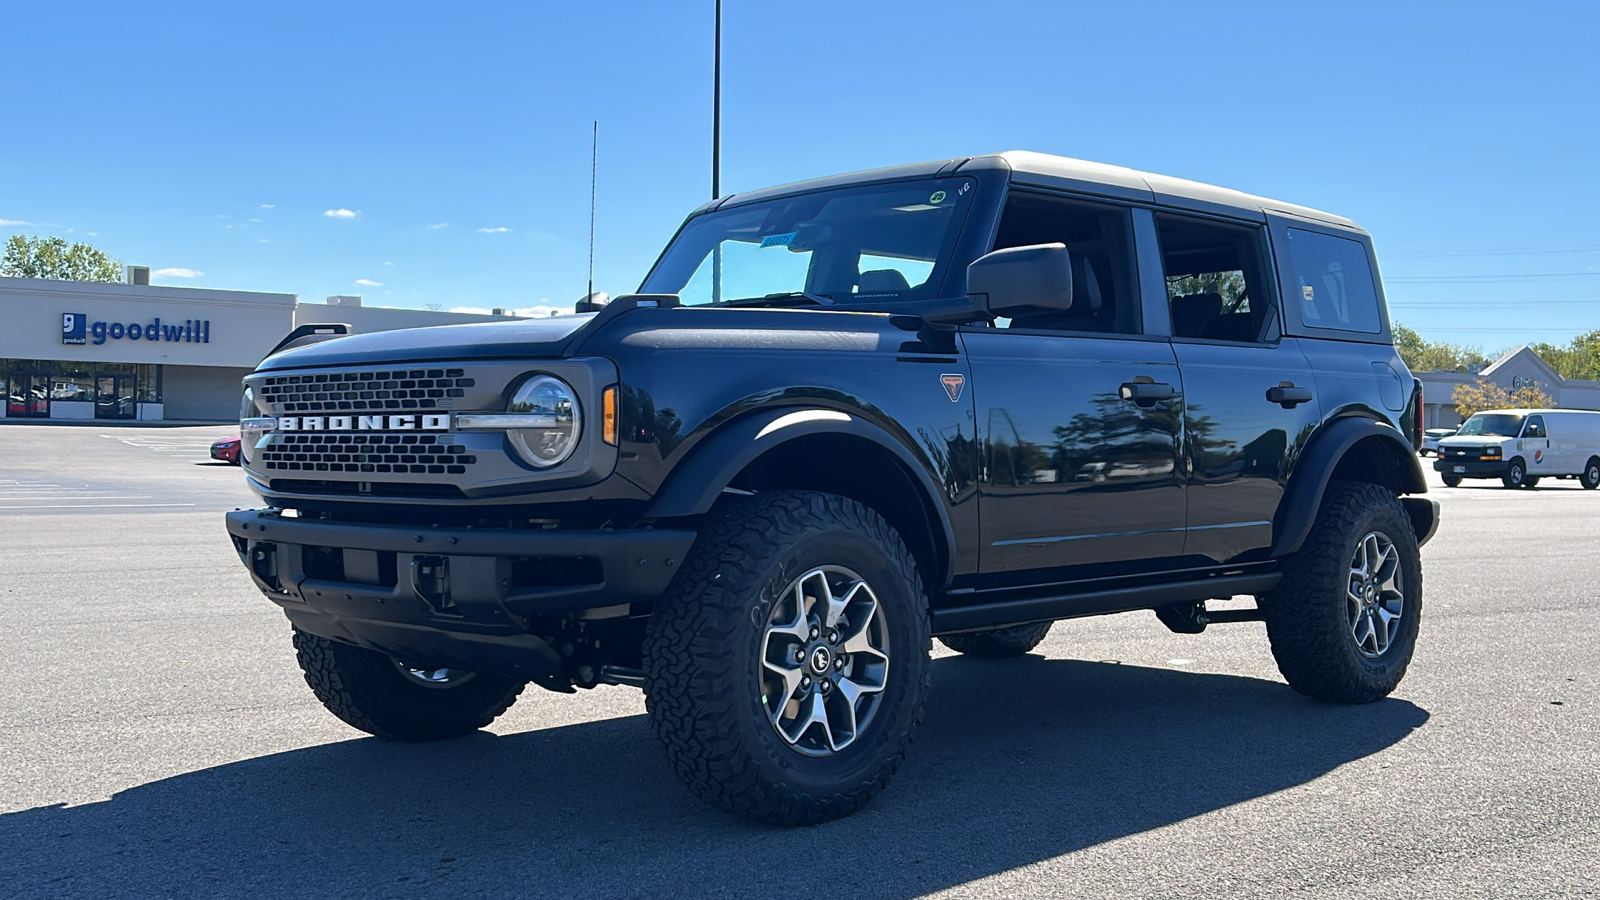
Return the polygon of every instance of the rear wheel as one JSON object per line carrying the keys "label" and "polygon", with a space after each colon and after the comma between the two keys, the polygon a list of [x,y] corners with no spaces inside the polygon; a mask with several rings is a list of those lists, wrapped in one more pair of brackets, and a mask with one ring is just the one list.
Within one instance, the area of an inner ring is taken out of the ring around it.
{"label": "rear wheel", "polygon": [[1455,475],[1443,475],[1442,480],[1445,486],[1452,487],[1458,487],[1462,482],[1462,477]]}
{"label": "rear wheel", "polygon": [[1526,470],[1524,462],[1521,458],[1515,458],[1508,465],[1506,472],[1502,477],[1502,482],[1505,488],[1518,488],[1523,486],[1526,475]]}
{"label": "rear wheel", "polygon": [[926,598],[913,558],[897,533],[874,511],[851,499],[817,492],[775,491],[735,500],[713,515],[648,624],[644,648],[647,709],[655,731],[665,745],[669,762],[694,793],[711,803],[759,821],[791,825],[827,821],[856,811],[884,787],[905,757],[929,687],[929,627]]}
{"label": "rear wheel", "polygon": [[947,635],[938,638],[941,643],[964,655],[991,658],[1003,658],[1024,655],[1036,647],[1048,633],[1053,623],[1043,622],[1000,629]]}
{"label": "rear wheel", "polygon": [[1587,462],[1583,471],[1579,477],[1581,486],[1588,491],[1600,487],[1600,457],[1592,457]]}
{"label": "rear wheel", "polygon": [[297,659],[309,686],[330,712],[353,727],[382,738],[403,741],[429,741],[461,736],[486,726],[512,705],[525,683],[505,677],[456,669],[419,667],[397,661],[381,653],[326,639],[295,629],[293,638]]}
{"label": "rear wheel", "polygon": [[1290,687],[1316,699],[1352,703],[1372,702],[1388,695],[1400,683],[1412,656],[1419,627],[1422,593],[1419,547],[1409,519],[1397,499],[1386,489],[1369,483],[1335,482],[1329,485],[1311,533],[1300,550],[1283,560],[1283,579],[1261,603],[1274,656]]}

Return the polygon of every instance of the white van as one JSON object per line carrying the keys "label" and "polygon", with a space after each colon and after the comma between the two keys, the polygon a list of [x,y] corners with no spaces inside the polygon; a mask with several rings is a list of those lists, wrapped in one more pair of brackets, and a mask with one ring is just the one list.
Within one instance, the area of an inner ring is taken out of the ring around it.
{"label": "white van", "polygon": [[1556,409],[1507,409],[1478,412],[1469,418],[1453,436],[1440,439],[1435,467],[1447,486],[1458,486],[1464,478],[1500,478],[1507,488],[1532,487],[1543,477],[1577,478],[1585,489],[1600,487],[1600,412]]}

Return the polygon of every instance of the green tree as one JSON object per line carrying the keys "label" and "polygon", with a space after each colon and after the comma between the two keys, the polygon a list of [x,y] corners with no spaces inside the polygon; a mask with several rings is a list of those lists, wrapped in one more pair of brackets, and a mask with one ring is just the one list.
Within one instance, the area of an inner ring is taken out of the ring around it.
{"label": "green tree", "polygon": [[0,259],[0,276],[95,282],[118,282],[122,280],[122,261],[108,256],[105,252],[86,243],[68,244],[64,239],[57,237],[44,238],[15,235],[7,241]]}
{"label": "green tree", "polygon": [[1478,348],[1460,346],[1446,343],[1425,341],[1416,331],[1396,322],[1392,328],[1396,349],[1412,372],[1447,371],[1477,373],[1494,360]]}
{"label": "green tree", "polygon": [[1546,343],[1538,343],[1529,345],[1548,365],[1564,378],[1583,380],[1600,380],[1600,330],[1588,332],[1573,339],[1566,348]]}

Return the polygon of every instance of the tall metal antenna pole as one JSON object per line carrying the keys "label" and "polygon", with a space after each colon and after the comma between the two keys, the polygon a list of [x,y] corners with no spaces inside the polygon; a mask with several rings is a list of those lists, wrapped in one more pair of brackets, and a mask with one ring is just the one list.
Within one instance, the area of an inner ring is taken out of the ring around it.
{"label": "tall metal antenna pole", "polygon": [[586,295],[586,300],[593,298],[593,282],[596,184],[597,180],[597,164],[598,120],[593,121],[592,144],[591,193],[591,218],[589,240],[589,254],[588,291]]}
{"label": "tall metal antenna pole", "polygon": [[720,198],[720,88],[722,0],[715,0],[715,19],[713,93],[713,120],[711,194],[713,199]]}

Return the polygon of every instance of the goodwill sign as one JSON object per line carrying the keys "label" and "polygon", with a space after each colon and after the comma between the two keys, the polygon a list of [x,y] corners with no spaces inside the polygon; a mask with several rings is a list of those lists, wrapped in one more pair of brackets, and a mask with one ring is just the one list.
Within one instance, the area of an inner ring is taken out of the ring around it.
{"label": "goodwill sign", "polygon": [[197,343],[210,343],[210,320],[186,319],[181,323],[165,323],[158,317],[146,324],[97,321],[90,323],[82,313],[63,313],[62,318],[62,344],[83,345],[91,341],[95,345],[105,344],[107,340],[134,340]]}

